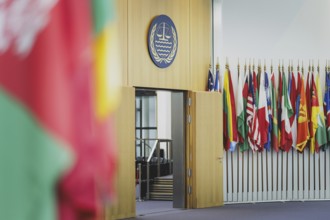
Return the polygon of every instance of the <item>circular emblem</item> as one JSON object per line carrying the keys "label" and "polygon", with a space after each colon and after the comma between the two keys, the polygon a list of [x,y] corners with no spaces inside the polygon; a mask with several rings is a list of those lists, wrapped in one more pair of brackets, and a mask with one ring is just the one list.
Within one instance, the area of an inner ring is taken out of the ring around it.
{"label": "circular emblem", "polygon": [[176,29],[174,24],[172,20],[168,16],[164,15],[160,15],[154,18],[149,28],[148,37],[148,45],[149,53],[155,65],[161,68],[165,68],[171,65],[175,58],[178,46],[178,38]]}

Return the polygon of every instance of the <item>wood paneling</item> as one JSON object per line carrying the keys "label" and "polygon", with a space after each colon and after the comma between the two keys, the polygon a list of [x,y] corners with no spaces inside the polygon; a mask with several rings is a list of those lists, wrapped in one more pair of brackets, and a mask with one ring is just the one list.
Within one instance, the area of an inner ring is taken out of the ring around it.
{"label": "wood paneling", "polygon": [[223,156],[222,131],[222,94],[218,93],[202,92],[191,92],[192,102],[191,111],[192,117],[191,128],[192,130],[191,143],[192,171],[193,171],[192,178],[192,208],[202,208],[223,205],[223,167],[222,160]]}
{"label": "wood paneling", "polygon": [[212,1],[200,0],[190,0],[190,68],[191,82],[190,89],[197,91],[205,91],[207,83],[207,76],[209,65],[211,61],[211,21]]}
{"label": "wood paneling", "polygon": [[128,55],[128,23],[127,16],[128,10],[127,12],[128,4],[128,0],[118,0],[116,1],[117,11],[117,15],[116,13],[117,18],[119,35],[120,46],[119,47],[120,49],[119,54],[121,57],[120,61],[121,61],[122,84],[122,85],[127,86],[128,84],[128,70],[127,72],[128,67],[128,63],[127,59]]}
{"label": "wood paneling", "polygon": [[[128,0],[128,78],[129,86],[163,88],[168,88],[186,90],[190,89],[191,81],[189,62],[190,47],[189,40],[189,0],[133,0]],[[149,55],[147,43],[147,36],[150,23],[154,17],[161,14],[165,14],[171,18],[176,26],[178,37],[178,45],[177,54],[175,60],[168,68],[162,69],[154,65]]]}
{"label": "wood paneling", "polygon": [[111,207],[107,215],[107,219],[119,219],[133,217],[135,216],[135,177],[135,107],[135,88],[123,87],[122,94],[121,103],[115,114],[115,127],[117,135],[117,170],[115,182],[115,186],[116,198]]}

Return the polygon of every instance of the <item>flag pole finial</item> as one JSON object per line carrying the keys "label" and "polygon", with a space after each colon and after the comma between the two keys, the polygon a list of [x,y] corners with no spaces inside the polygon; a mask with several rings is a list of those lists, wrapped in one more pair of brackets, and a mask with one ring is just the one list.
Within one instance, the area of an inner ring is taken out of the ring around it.
{"label": "flag pole finial", "polygon": [[264,59],[264,72],[266,72],[266,59]]}
{"label": "flag pole finial", "polygon": [[311,60],[309,60],[308,71],[309,72],[311,72]]}
{"label": "flag pole finial", "polygon": [[273,60],[271,58],[271,73],[273,73]]}
{"label": "flag pole finial", "polygon": [[314,60],[312,60],[312,72],[314,72]]}
{"label": "flag pole finial", "polygon": [[226,57],[226,62],[225,67],[228,71],[229,68],[228,57]]}
{"label": "flag pole finial", "polygon": [[319,59],[318,60],[317,71],[319,75],[320,72]]}
{"label": "flag pole finial", "polygon": [[302,74],[304,74],[304,68],[303,59],[302,61],[302,66],[301,71],[302,69]]}
{"label": "flag pole finial", "polygon": [[238,76],[240,72],[240,70],[239,57],[238,60],[238,66],[237,64],[238,72]]}
{"label": "flag pole finial", "polygon": [[327,72],[328,66],[328,61],[326,59],[325,72]]}
{"label": "flag pole finial", "polygon": [[255,68],[255,66],[254,57],[253,59],[252,69],[254,72]]}
{"label": "flag pole finial", "polygon": [[285,69],[284,64],[284,58],[282,61],[282,73],[284,73],[284,67]]}
{"label": "flag pole finial", "polygon": [[300,69],[300,60],[298,58],[298,63],[297,70],[299,73]]}
{"label": "flag pole finial", "polygon": [[292,73],[294,69],[293,64],[293,58],[291,61],[291,71]]}
{"label": "flag pole finial", "polygon": [[217,58],[216,69],[219,70],[220,69],[219,58],[218,56]]}
{"label": "flag pole finial", "polygon": [[281,63],[279,59],[278,70],[279,74],[281,71],[281,64],[280,66]]}
{"label": "flag pole finial", "polygon": [[244,71],[245,73],[247,69],[246,59],[245,58]]}

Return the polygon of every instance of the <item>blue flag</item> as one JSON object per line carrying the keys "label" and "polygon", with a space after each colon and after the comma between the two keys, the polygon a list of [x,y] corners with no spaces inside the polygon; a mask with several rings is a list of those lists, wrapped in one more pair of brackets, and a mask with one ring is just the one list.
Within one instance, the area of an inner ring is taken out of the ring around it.
{"label": "blue flag", "polygon": [[207,87],[208,91],[214,91],[214,83],[213,74],[211,73],[211,69],[209,69],[208,76],[208,89]]}
{"label": "blue flag", "polygon": [[267,102],[268,114],[268,118],[269,122],[268,127],[268,133],[267,138],[268,136],[267,142],[264,146],[268,152],[271,148],[272,126],[272,115],[271,98],[271,93],[269,85],[269,80],[268,75],[265,71],[265,86]]}
{"label": "blue flag", "polygon": [[214,87],[214,91],[218,91],[219,93],[220,89],[220,85],[219,74],[219,70],[217,67],[216,72],[215,80]]}

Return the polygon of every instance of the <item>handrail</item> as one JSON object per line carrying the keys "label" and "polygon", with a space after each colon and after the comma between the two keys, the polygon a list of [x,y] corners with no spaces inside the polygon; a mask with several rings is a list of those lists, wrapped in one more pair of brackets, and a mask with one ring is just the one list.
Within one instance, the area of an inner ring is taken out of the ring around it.
{"label": "handrail", "polygon": [[[144,146],[146,143],[144,142],[149,141],[155,141],[155,142],[149,153],[149,155],[146,162],[147,170],[147,177],[146,181],[147,185],[146,199],[149,199],[150,193],[150,188],[149,190],[150,184],[149,185],[150,178],[150,162],[156,150],[157,158],[157,175],[159,178],[160,174],[160,144],[161,142],[165,142],[167,143],[166,146],[167,159],[170,158],[171,158],[172,161],[172,139],[166,139],[146,138],[142,139],[136,138],[136,140],[138,140],[144,143]],[[170,170],[172,170],[172,165],[170,162]],[[170,144],[170,149],[168,148],[169,146],[168,144]],[[139,164],[139,167],[141,167],[141,164]],[[139,183],[141,181],[143,181],[139,179]],[[149,146],[148,146],[149,148],[151,147]],[[142,173],[142,168],[141,171]],[[169,154],[170,152],[170,156]]]}
{"label": "handrail", "polygon": [[147,161],[149,163],[153,155],[153,154],[157,147],[159,141],[157,140],[156,140],[153,147],[152,148],[148,158]]}

